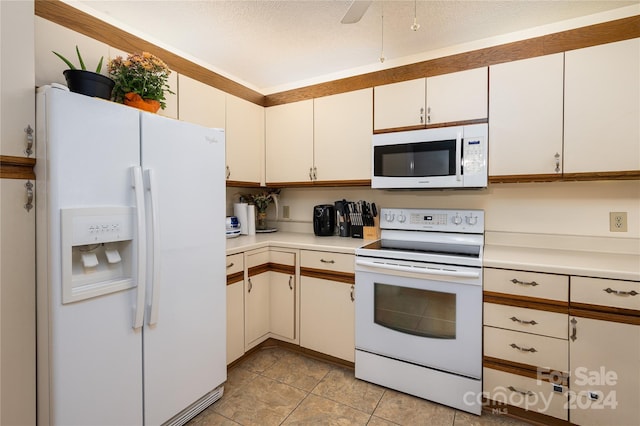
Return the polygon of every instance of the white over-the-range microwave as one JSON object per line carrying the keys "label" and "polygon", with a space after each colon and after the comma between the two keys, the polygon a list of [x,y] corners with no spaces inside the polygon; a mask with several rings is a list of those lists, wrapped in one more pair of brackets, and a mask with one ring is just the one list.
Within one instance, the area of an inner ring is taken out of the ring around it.
{"label": "white over-the-range microwave", "polygon": [[372,188],[389,189],[435,189],[458,188],[483,188],[487,186],[488,124],[476,124],[472,125],[426,129],[372,135]]}

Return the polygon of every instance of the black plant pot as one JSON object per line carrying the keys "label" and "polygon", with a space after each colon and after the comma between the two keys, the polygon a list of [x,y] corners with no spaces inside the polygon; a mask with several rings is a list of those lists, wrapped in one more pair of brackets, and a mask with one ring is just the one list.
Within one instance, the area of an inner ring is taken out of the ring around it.
{"label": "black plant pot", "polygon": [[109,100],[111,97],[111,93],[115,83],[112,79],[103,75],[89,71],[83,70],[76,70],[66,69],[63,73],[67,82],[67,86],[71,92],[79,93],[85,95]]}

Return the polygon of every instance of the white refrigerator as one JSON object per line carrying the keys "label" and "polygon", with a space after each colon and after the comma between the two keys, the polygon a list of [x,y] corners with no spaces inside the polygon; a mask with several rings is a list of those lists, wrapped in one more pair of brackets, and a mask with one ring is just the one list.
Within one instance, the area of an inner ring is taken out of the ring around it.
{"label": "white refrigerator", "polygon": [[225,131],[200,127],[114,103],[69,92],[63,88],[45,86],[37,93],[37,129],[36,200],[37,222],[38,424],[43,425],[138,425],[183,424],[221,397],[226,376],[225,177]]}

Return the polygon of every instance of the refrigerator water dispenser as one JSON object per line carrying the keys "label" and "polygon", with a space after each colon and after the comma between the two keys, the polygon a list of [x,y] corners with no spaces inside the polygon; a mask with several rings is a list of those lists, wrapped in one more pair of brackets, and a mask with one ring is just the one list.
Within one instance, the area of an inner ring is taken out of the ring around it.
{"label": "refrigerator water dispenser", "polygon": [[134,287],[136,284],[133,278],[135,272],[133,267],[134,221],[135,209],[128,207],[104,207],[100,208],[70,208],[61,210],[62,252],[62,303],[70,303]]}

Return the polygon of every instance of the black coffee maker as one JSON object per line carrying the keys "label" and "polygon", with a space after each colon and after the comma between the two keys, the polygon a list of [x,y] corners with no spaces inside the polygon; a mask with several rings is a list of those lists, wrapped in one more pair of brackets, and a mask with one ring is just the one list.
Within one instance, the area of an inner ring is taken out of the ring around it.
{"label": "black coffee maker", "polygon": [[313,211],[313,218],[314,234],[317,236],[330,236],[334,235],[335,225],[335,209],[333,205],[329,204],[322,205],[315,205]]}

